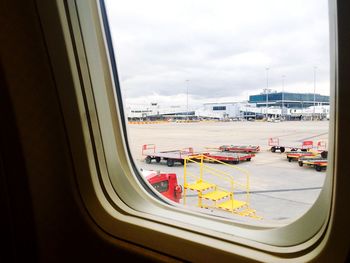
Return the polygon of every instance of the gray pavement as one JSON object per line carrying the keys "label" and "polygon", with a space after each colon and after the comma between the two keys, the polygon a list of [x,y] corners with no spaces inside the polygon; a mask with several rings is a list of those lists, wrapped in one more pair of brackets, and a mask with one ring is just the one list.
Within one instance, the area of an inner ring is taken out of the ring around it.
{"label": "gray pavement", "polygon": [[[235,166],[250,172],[250,207],[256,210],[258,215],[264,217],[261,223],[272,224],[284,224],[295,220],[306,212],[316,200],[322,188],[326,174],[324,171],[318,172],[310,167],[299,167],[298,162],[288,162],[285,154],[280,152],[272,153],[268,144],[268,137],[279,137],[280,144],[299,147],[303,140],[313,140],[315,145],[320,140],[328,142],[328,121],[293,121],[279,123],[261,122],[211,122],[189,123],[176,123],[132,125],[128,125],[128,135],[130,147],[138,168],[149,170],[158,170],[165,172],[177,174],[179,184],[183,184],[184,167],[178,162],[172,167],[168,167],[164,161],[158,164],[154,161],[150,164],[146,164],[141,153],[142,144],[155,144],[158,151],[175,150],[193,147],[195,152],[207,151],[211,148],[229,144],[240,145],[260,145],[261,151],[249,162],[241,162]],[[255,219],[245,218],[221,210],[211,209],[198,209],[201,211],[218,216],[245,222]],[[232,173],[235,181],[240,182],[245,182],[239,172],[220,164],[206,164],[211,167]],[[197,195],[193,192],[188,192],[185,208],[197,210]],[[189,172],[196,173],[199,167],[193,164],[188,164]],[[213,176],[209,179],[220,185],[224,186],[223,181]],[[239,190],[236,194],[237,199],[244,198],[245,194]]]}

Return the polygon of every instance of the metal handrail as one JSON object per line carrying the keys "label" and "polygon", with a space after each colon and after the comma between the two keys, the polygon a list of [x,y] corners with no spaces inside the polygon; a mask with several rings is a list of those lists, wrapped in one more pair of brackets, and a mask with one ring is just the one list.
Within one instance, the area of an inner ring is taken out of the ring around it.
{"label": "metal handrail", "polygon": [[[184,183],[186,186],[187,180],[187,175],[190,175],[187,170],[187,163],[190,162],[198,164],[200,167],[200,172],[199,176],[195,176],[191,173],[193,177],[203,180],[203,174],[205,171],[212,175],[220,178],[224,180],[229,182],[231,186],[232,197],[233,197],[235,188],[244,189],[245,187],[246,195],[246,202],[249,207],[250,201],[250,185],[249,187],[250,176],[249,172],[241,168],[234,166],[204,155],[193,155],[185,158],[184,163]],[[246,176],[246,184],[239,183],[234,181],[233,175],[215,168],[209,166],[204,164],[204,160],[209,160],[215,163],[219,163],[231,168],[239,171]],[[226,191],[224,187],[217,187]],[[198,158],[201,161],[197,161]]]}

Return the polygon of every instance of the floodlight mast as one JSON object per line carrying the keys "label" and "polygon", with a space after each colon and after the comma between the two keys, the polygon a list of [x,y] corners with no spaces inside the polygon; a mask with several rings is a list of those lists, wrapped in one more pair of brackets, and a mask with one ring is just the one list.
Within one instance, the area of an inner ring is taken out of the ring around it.
{"label": "floodlight mast", "polygon": [[186,120],[190,119],[189,118],[188,114],[189,116],[189,110],[188,95],[188,89],[189,87],[188,86],[189,80],[186,80],[187,94],[187,105]]}
{"label": "floodlight mast", "polygon": [[316,72],[317,68],[318,67],[314,66],[314,90],[313,94],[314,92],[313,97],[313,111],[312,120],[316,119],[315,118],[315,100],[316,102],[315,98],[316,84]]}
{"label": "floodlight mast", "polygon": [[269,78],[268,71],[269,73],[269,69],[267,66],[266,71],[266,121],[268,118],[268,100],[269,84]]}
{"label": "floodlight mast", "polygon": [[285,75],[282,75],[282,100],[281,115],[282,120],[284,116],[284,89]]}

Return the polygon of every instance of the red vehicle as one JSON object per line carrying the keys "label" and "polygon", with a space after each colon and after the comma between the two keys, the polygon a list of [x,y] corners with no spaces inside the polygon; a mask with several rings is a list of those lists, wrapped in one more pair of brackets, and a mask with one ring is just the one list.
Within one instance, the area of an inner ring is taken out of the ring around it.
{"label": "red vehicle", "polygon": [[173,201],[179,203],[179,202],[182,197],[182,186],[178,184],[177,179],[177,177],[175,173],[162,173],[155,171],[149,171],[141,170],[141,172],[152,186],[159,192],[164,196]]}

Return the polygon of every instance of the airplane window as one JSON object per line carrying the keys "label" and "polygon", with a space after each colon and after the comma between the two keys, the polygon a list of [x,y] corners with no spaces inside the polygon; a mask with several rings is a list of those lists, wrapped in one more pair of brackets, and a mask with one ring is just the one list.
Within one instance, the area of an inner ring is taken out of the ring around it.
{"label": "airplane window", "polygon": [[147,171],[158,171],[162,174],[176,173],[176,182],[169,181],[166,186],[172,194],[180,196],[178,203],[183,209],[191,209],[211,215],[247,223],[284,225],[294,221],[307,212],[317,199],[325,182],[328,161],[330,106],[330,67],[328,5],[327,0],[249,1],[139,1],[135,0],[125,1],[105,0],[106,7],[114,49],[127,129],[128,142],[135,165],[141,174]]}
{"label": "airplane window", "polygon": [[237,256],[270,262],[286,259],[306,262],[318,256],[332,226],[333,207],[339,176],[335,153],[339,153],[338,142],[340,129],[344,123],[335,110],[342,106],[339,95],[343,90],[337,84],[337,44],[336,3],[332,1],[223,1],[119,1],[74,0],[65,2],[57,1],[75,89],[67,96],[68,88],[59,88],[59,93],[76,101],[80,122],[71,117],[72,108],[62,99],[62,107],[72,145],[73,158],[77,169],[77,181],[85,206],[96,224],[111,236],[153,249],[153,241],[157,239],[157,251],[193,261],[214,261],[219,256],[231,260]]}

